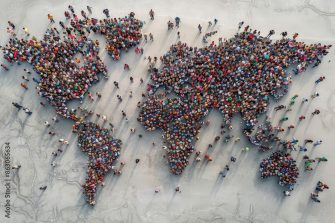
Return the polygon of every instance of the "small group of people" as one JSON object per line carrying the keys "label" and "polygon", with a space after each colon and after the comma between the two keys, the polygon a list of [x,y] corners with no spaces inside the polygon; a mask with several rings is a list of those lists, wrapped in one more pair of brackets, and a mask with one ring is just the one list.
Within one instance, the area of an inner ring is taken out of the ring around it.
{"label": "small group of people", "polygon": [[214,35],[218,32],[216,31],[211,31],[213,32],[209,32],[204,35],[202,40],[204,44],[205,43],[208,43],[207,38],[212,36],[213,35]]}
{"label": "small group of people", "polygon": [[18,109],[19,112],[21,109],[27,114],[30,115],[32,114],[32,111],[28,108],[23,106],[16,102],[12,102],[12,105]]}
{"label": "small group of people", "polygon": [[324,189],[329,189],[329,186],[326,184],[320,181],[318,181],[314,192],[312,194],[311,192],[311,197],[312,201],[319,203],[322,201],[319,198],[319,193],[324,191]]}

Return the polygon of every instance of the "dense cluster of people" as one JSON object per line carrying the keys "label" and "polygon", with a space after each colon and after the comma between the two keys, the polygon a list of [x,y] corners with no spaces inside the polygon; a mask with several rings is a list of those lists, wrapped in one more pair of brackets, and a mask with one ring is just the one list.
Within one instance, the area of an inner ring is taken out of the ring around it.
{"label": "dense cluster of people", "polygon": [[214,42],[203,48],[192,47],[180,42],[171,46],[169,51],[161,58],[162,64],[162,69],[153,68],[151,76],[153,83],[147,87],[149,94],[154,94],[158,88],[163,88],[166,94],[173,93],[177,94],[177,98],[171,99],[163,95],[153,95],[143,105],[139,117],[139,121],[150,130],[157,128],[162,128],[169,144],[168,155],[171,169],[173,173],[180,174],[188,163],[188,159],[193,150],[192,140],[201,127],[201,121],[211,109],[218,109],[222,112],[225,124],[229,125],[233,114],[241,112],[247,132],[254,127],[260,114],[267,111],[270,95],[277,100],[287,93],[287,89],[292,80],[286,69],[293,65],[299,65],[298,73],[304,71],[307,66],[320,63],[322,56],[326,55],[331,45],[312,44],[310,45],[296,41],[297,34],[292,38],[283,38],[274,42],[269,39],[274,30],[266,37],[262,37],[258,31],[252,30],[247,26],[244,31],[236,34],[233,38],[224,41],[220,40],[217,46]]}
{"label": "dense cluster of people", "polygon": [[[74,8],[70,5],[64,14],[70,25],[65,25],[64,21],[59,22],[61,29],[56,29],[55,20],[51,14],[47,15],[51,25],[46,31],[42,40],[38,40],[34,36],[30,38],[30,34],[27,28],[23,28],[26,34],[25,38],[18,38],[15,32],[15,25],[9,21],[8,32],[11,36],[9,42],[1,48],[5,59],[10,63],[18,63],[27,62],[32,65],[34,71],[38,74],[39,78],[32,78],[37,85],[38,94],[43,97],[55,108],[57,113],[63,117],[76,121],[73,130],[79,134],[79,146],[83,152],[87,153],[89,158],[87,182],[82,186],[88,202],[93,205],[95,201],[96,186],[103,183],[103,179],[112,166],[113,161],[119,158],[121,141],[110,136],[110,130],[100,127],[95,123],[82,121],[94,112],[77,113],[77,109],[69,109],[66,104],[73,99],[79,99],[82,103],[86,93],[92,101],[92,94],[88,91],[91,85],[99,81],[98,73],[102,73],[104,77],[108,79],[106,67],[99,56],[100,45],[99,41],[88,38],[91,32],[102,34],[106,37],[106,49],[114,60],[119,60],[121,52],[139,44],[142,37],[141,30],[143,23],[134,17],[134,12],[123,18],[110,18],[108,9],[103,10],[107,18],[101,20],[90,18],[84,10],[81,11],[82,20],[77,15]],[[31,72],[26,70],[27,76],[21,76],[25,82],[20,85],[27,90],[27,85]],[[29,116],[33,112],[17,103],[11,103],[19,110],[24,110]],[[90,15],[93,8],[88,6],[87,10]],[[55,135],[55,132],[49,131],[49,135]],[[10,69],[5,65],[1,65],[6,70]],[[51,126],[45,121],[45,127]],[[119,175],[121,169],[114,173]],[[97,93],[97,97],[101,97],[101,93]],[[102,116],[104,123],[107,119]],[[62,139],[62,143],[69,142]],[[41,101],[42,106],[46,105]],[[56,166],[53,161],[52,166]]]}
{"label": "dense cluster of people", "polygon": [[[158,94],[150,97],[142,107],[138,120],[145,126],[147,130],[151,131],[157,128],[164,130],[163,138],[169,143],[168,154],[168,158],[171,171],[176,174],[181,174],[183,169],[188,165],[188,158],[193,151],[192,140],[198,133],[201,126],[200,121],[201,115],[198,116],[198,119],[192,117],[196,111],[192,111],[192,108],[190,107],[179,98],[169,98],[164,94]],[[199,114],[202,114],[200,111]]]}
{"label": "dense cluster of people", "polygon": [[107,44],[106,47],[108,53],[112,58],[114,60],[119,60],[121,51],[124,48],[127,52],[131,48],[139,44],[142,37],[141,31],[143,24],[143,22],[135,18],[135,14],[132,12],[127,16],[123,18],[109,18],[97,21],[97,20],[92,19],[92,25],[90,26],[93,31],[100,33],[106,37]]}
{"label": "dense cluster of people", "polygon": [[299,173],[298,168],[296,164],[296,161],[292,158],[290,154],[282,151],[276,151],[267,158],[262,160],[261,164],[260,165],[261,178],[266,178],[272,176],[278,176],[279,178],[279,184],[282,186],[293,186],[296,182],[297,177],[298,179]]}
{"label": "dense cluster of people", "polygon": [[120,156],[121,141],[112,137],[109,130],[105,128],[102,128],[96,124],[91,122],[80,122],[75,125],[74,129],[78,134],[78,145],[82,151],[88,154],[89,160],[87,173],[86,182],[83,186],[84,192],[86,196],[87,200],[89,204],[94,205],[95,203],[95,198],[97,187],[99,184],[103,185],[104,179],[109,170],[113,169],[113,162]]}
{"label": "dense cluster of people", "polygon": [[[260,165],[261,177],[278,176],[280,185],[288,185],[291,191],[299,174],[298,169],[288,150],[296,150],[298,139],[282,140],[276,134],[285,130],[280,126],[275,127],[267,120],[255,130],[258,116],[267,111],[270,96],[277,100],[286,94],[292,77],[285,71],[292,65],[297,65],[293,71],[296,75],[306,70],[309,65],[315,67],[319,65],[323,56],[327,54],[331,45],[311,44],[296,41],[298,34],[294,34],[292,38],[287,38],[287,32],[282,33],[283,38],[274,42],[269,37],[275,33],[272,29],[266,37],[261,36],[259,31],[246,27],[229,40],[220,38],[217,46],[214,42],[203,48],[192,47],[180,42],[171,46],[169,51],[160,58],[163,67],[156,69],[157,56],[153,64],[148,56],[153,83],[148,85],[149,96],[143,105],[137,104],[141,109],[138,119],[149,131],[159,128],[163,130],[163,137],[168,144],[166,148],[171,171],[175,174],[181,174],[189,162],[189,158],[194,150],[193,142],[197,137],[207,114],[213,109],[219,109],[224,118],[224,123],[221,127],[221,135],[225,132],[223,128],[231,129],[231,119],[235,113],[241,113],[245,124],[243,131],[250,141],[264,151],[272,150],[272,144],[279,142],[285,150],[274,152],[269,158],[263,160]],[[88,154],[89,160],[86,182],[83,187],[88,203],[94,205],[98,185],[104,185],[103,181],[108,171],[114,168],[114,174],[121,174],[121,169],[116,171],[113,162],[120,156],[121,141],[112,137],[110,130],[101,127],[95,123],[82,121],[94,111],[85,111],[83,116],[78,115],[76,109],[68,109],[67,103],[74,99],[83,100],[86,93],[93,102],[93,96],[88,90],[91,85],[99,81],[98,73],[102,73],[107,78],[107,69],[99,56],[100,44],[88,38],[91,32],[102,34],[106,37],[106,50],[113,60],[119,60],[121,50],[127,50],[139,44],[142,37],[141,31],[143,24],[132,12],[124,18],[110,18],[109,9],[103,11],[107,18],[101,20],[90,18],[84,10],[80,11],[83,19],[79,19],[73,7],[63,13],[71,26],[66,26],[64,22],[58,22],[62,30],[55,29],[55,21],[52,15],[48,14],[51,26],[45,33],[43,40],[38,40],[34,37],[30,38],[30,34],[27,28],[23,28],[27,38],[18,38],[15,33],[15,25],[9,21],[8,33],[12,34],[8,44],[2,48],[6,60],[10,63],[28,62],[39,75],[39,79],[33,78],[40,96],[44,97],[56,110],[60,116],[74,120],[73,131],[78,133],[78,145],[82,151]],[[326,162],[325,156],[310,160],[308,156],[305,160],[305,170],[311,170],[313,161]],[[279,105],[274,110],[290,109],[298,96],[296,94],[291,100],[289,106]],[[30,115],[32,111],[13,101],[12,105]],[[214,31],[204,34],[203,42],[207,43],[207,38],[218,33]],[[220,174],[225,177],[230,168],[228,164]],[[26,89],[29,78],[21,76],[26,82],[20,85]],[[167,29],[173,29],[175,24],[169,20]],[[149,10],[150,19],[154,21],[154,10]],[[135,52],[143,54],[143,48],[136,47]],[[180,17],[175,17],[176,27],[180,25]],[[200,151],[197,151],[195,160],[200,162]],[[204,159],[211,162],[212,157],[206,153]],[[279,122],[283,123],[289,120],[285,115]],[[315,83],[318,84],[326,78],[321,76]],[[224,139],[227,143],[233,136],[228,135]],[[311,115],[318,115],[321,111],[316,109]],[[124,70],[130,70],[129,65],[124,63]],[[159,88],[163,88],[165,92],[155,93]],[[171,98],[168,93],[175,93],[177,97]],[[61,143],[68,144],[68,140],[60,139]],[[8,70],[7,65],[1,64],[2,69]],[[87,6],[88,13],[92,14],[92,8]],[[320,96],[316,91],[311,99]],[[313,146],[320,145],[323,141],[319,140]],[[215,136],[215,142],[219,141],[221,136]],[[103,122],[107,122],[107,117],[102,115]],[[114,81],[115,88],[119,88],[118,82]],[[122,115],[127,120],[126,112],[122,111]],[[149,37],[152,42],[154,37],[150,32]],[[199,24],[198,29],[201,34],[202,26]],[[231,162],[235,162],[236,158],[231,156]],[[299,121],[304,120],[305,116],[300,116]],[[118,100],[122,102],[122,97],[117,95]],[[101,98],[101,93],[97,92],[97,97]],[[295,125],[290,125],[287,129],[292,129]],[[312,200],[316,199],[317,195],[312,195]],[[144,33],[144,42],[148,37]],[[45,121],[47,128],[51,124]],[[308,151],[305,147],[299,151]],[[49,135],[56,135],[51,130]],[[242,151],[249,151],[248,146]],[[324,185],[317,188],[325,189]],[[239,23],[240,29],[244,23]],[[133,134],[136,129],[130,129]],[[57,157],[57,151],[52,154]],[[178,186],[175,191],[181,191]],[[289,196],[289,191],[283,192]],[[135,159],[136,164],[141,160]],[[218,22],[215,18],[214,25]],[[132,76],[129,81],[134,81]],[[96,114],[99,119],[101,114]],[[208,25],[212,26],[211,20]]]}
{"label": "dense cluster of people", "polygon": [[[3,49],[5,59],[9,62],[27,62],[31,64],[33,68],[40,76],[37,88],[39,95],[46,98],[52,106],[54,106],[58,114],[68,118],[76,119],[75,115],[68,110],[66,103],[73,99],[82,97],[94,81],[98,80],[97,73],[107,74],[106,68],[98,55],[99,49],[94,41],[88,39],[83,35],[70,34],[64,37],[63,42],[57,32],[53,29],[48,29],[43,40],[39,41],[33,39],[27,40],[15,37],[11,38],[9,42]],[[82,67],[78,67],[78,61],[74,58],[77,53],[80,53],[84,59]]]}
{"label": "dense cluster of people", "polygon": [[257,126],[255,133],[253,134],[252,135],[250,131],[245,130],[245,133],[251,143],[259,147],[260,150],[264,152],[267,151],[271,150],[273,148],[273,144],[281,140],[277,135],[276,133],[278,133],[272,125],[270,121],[267,119],[261,125]]}
{"label": "dense cluster of people", "polygon": [[[106,37],[107,41],[107,48],[113,59],[118,60],[122,49],[128,49],[138,44],[142,36],[141,32],[142,22],[134,18],[134,13],[130,13],[130,15],[123,18],[109,18],[97,21],[97,19],[88,17],[84,11],[81,13],[84,19],[79,19],[75,13],[73,7],[69,7],[71,12],[65,11],[66,18],[70,20],[70,26],[65,26],[63,22],[60,22],[61,32],[55,27],[50,27],[45,34],[43,40],[37,40],[34,36],[30,39],[18,38],[14,32],[8,42],[2,49],[6,60],[11,63],[16,62],[27,62],[32,65],[34,70],[40,75],[40,78],[34,81],[38,84],[37,89],[40,96],[45,97],[50,104],[55,107],[57,113],[66,118],[70,118],[76,121],[80,118],[67,107],[67,102],[73,99],[78,99],[83,100],[90,86],[99,80],[98,74],[101,73],[107,78],[107,69],[98,54],[100,48],[99,41],[87,38],[91,31],[100,33]],[[28,89],[26,83],[20,83],[23,88]],[[54,25],[53,17],[49,14],[48,17]],[[81,61],[80,56],[83,58]]]}

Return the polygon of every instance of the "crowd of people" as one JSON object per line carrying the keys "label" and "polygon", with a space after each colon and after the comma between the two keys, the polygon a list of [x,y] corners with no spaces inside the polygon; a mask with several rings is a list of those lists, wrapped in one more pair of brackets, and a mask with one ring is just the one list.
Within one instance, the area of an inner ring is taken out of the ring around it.
{"label": "crowd of people", "polygon": [[260,150],[264,152],[267,151],[271,150],[273,148],[273,144],[281,140],[277,135],[278,131],[276,132],[275,128],[272,125],[270,120],[266,119],[261,125],[257,126],[256,130],[254,134],[251,134],[251,131],[249,131],[245,130],[245,133],[251,143],[259,147]]}
{"label": "crowd of people", "polygon": [[299,175],[299,171],[295,161],[291,156],[289,153],[285,153],[284,151],[276,151],[267,158],[262,160],[261,164],[260,165],[261,178],[266,178],[272,176],[278,176],[279,178],[279,184],[282,186],[289,186],[287,187],[291,188],[294,186]]}
{"label": "crowd of people", "polygon": [[[219,109],[224,118],[224,127],[231,128],[231,119],[235,113],[241,113],[245,123],[244,132],[252,143],[259,146],[263,152],[272,149],[271,143],[280,142],[286,150],[274,152],[270,157],[262,161],[260,167],[261,177],[278,176],[280,185],[288,185],[292,188],[299,174],[295,162],[287,151],[295,149],[298,140],[281,141],[275,133],[284,131],[282,127],[273,127],[269,121],[258,127],[255,135],[251,136],[259,115],[267,111],[270,96],[277,100],[286,94],[292,77],[285,71],[292,65],[297,65],[293,72],[298,74],[306,70],[309,65],[315,67],[319,65],[323,56],[327,54],[331,45],[307,44],[296,40],[298,34],[294,34],[292,38],[287,38],[287,32],[282,33],[283,38],[274,42],[269,37],[275,33],[272,29],[266,37],[261,36],[259,31],[253,30],[247,25],[242,32],[238,32],[233,38],[224,41],[220,38],[218,44],[213,43],[203,48],[192,47],[180,42],[171,46],[169,51],[160,58],[163,66],[159,69],[154,66],[158,57],[154,58],[155,63],[150,67],[152,83],[147,88],[150,95],[142,106],[138,119],[149,131],[159,128],[163,130],[163,137],[168,144],[167,151],[170,169],[175,174],[181,174],[189,162],[188,160],[194,149],[193,143],[205,121],[203,119],[213,109]],[[82,151],[88,153],[89,161],[86,182],[83,186],[88,203],[94,205],[97,186],[103,183],[104,178],[109,170],[115,168],[112,164],[120,155],[121,141],[112,137],[109,130],[101,127],[94,123],[82,121],[90,114],[79,116],[74,109],[69,109],[66,104],[73,99],[83,100],[86,93],[92,100],[92,94],[88,92],[89,87],[99,80],[98,74],[102,73],[107,78],[107,70],[99,55],[100,45],[99,41],[88,38],[91,32],[102,34],[106,37],[106,49],[113,60],[119,60],[121,51],[127,50],[139,44],[142,37],[141,31],[143,24],[133,13],[123,18],[111,18],[107,8],[103,11],[107,18],[101,20],[90,18],[85,11],[80,11],[83,19],[79,19],[73,7],[69,5],[69,10],[63,13],[71,26],[67,26],[60,20],[60,30],[55,27],[55,21],[52,15],[48,14],[51,25],[45,33],[43,40],[38,40],[34,37],[30,38],[29,30],[24,27],[26,38],[18,38],[14,31],[16,26],[8,21],[11,37],[8,44],[2,47],[5,59],[10,63],[28,62],[39,75],[39,79],[33,79],[37,86],[38,93],[54,106],[58,114],[76,122],[73,129],[79,135],[78,144]],[[203,37],[204,42],[218,31],[212,31]],[[143,54],[143,48],[136,47],[135,52]],[[174,23],[169,21],[167,29],[173,29]],[[286,109],[286,105],[276,106],[276,110]],[[212,157],[205,153],[205,160],[211,161]],[[23,107],[17,103],[12,103],[19,110]],[[150,10],[150,18],[154,21],[154,12]],[[316,81],[317,85],[326,78],[321,77]],[[23,88],[28,89],[26,82],[20,84]],[[174,92],[177,97],[171,98],[168,94]],[[163,88],[165,92],[155,93],[159,88]],[[290,101],[290,106],[295,103],[296,96]],[[179,26],[180,18],[176,17],[176,26]],[[124,70],[130,70],[129,65],[125,63]],[[280,122],[288,121],[288,117],[284,116]],[[25,113],[31,114],[30,109],[24,108]],[[321,113],[317,108],[312,115]],[[93,8],[86,7],[90,15]],[[154,37],[150,32],[149,37],[152,42]],[[115,170],[114,174],[120,174],[121,170]],[[200,33],[203,27],[199,24],[198,28]],[[6,70],[10,69],[5,65],[0,64]],[[320,95],[316,92],[311,99]],[[196,160],[201,160],[199,152]],[[115,87],[119,88],[118,83],[114,82]],[[24,75],[22,80],[29,81]],[[122,102],[122,97],[118,95],[118,99]],[[318,161],[327,161],[321,157]],[[227,135],[226,140],[233,138]],[[295,128],[291,124],[288,129]],[[148,37],[144,35],[145,43]],[[152,58],[148,57],[150,63]]]}
{"label": "crowd of people", "polygon": [[94,19],[90,20],[86,20],[92,30],[105,36],[107,41],[106,49],[113,60],[119,60],[121,51],[123,49],[127,51],[131,48],[139,44],[142,38],[141,30],[143,26],[143,22],[135,18],[135,14],[132,12],[127,16],[123,18],[109,18],[98,21]]}
{"label": "crowd of people", "polygon": [[[56,22],[51,14],[46,15],[50,21],[50,26],[45,33],[42,40],[37,40],[37,37],[31,36],[26,26],[24,29],[26,36],[20,39],[15,32],[15,25],[9,21],[8,33],[11,35],[8,43],[1,48],[5,59],[10,63],[20,64],[27,61],[40,78],[33,77],[39,95],[45,98],[55,109],[60,116],[76,121],[73,130],[79,134],[79,145],[82,151],[87,153],[89,157],[88,172],[86,182],[83,186],[88,202],[93,205],[95,201],[96,188],[98,184],[103,184],[103,180],[106,174],[112,167],[113,161],[118,158],[120,153],[121,141],[113,138],[110,134],[110,130],[102,128],[91,122],[87,122],[83,120],[94,112],[77,113],[77,109],[69,109],[66,104],[73,99],[84,100],[86,93],[92,101],[93,97],[89,90],[90,86],[99,81],[99,73],[103,74],[104,78],[108,78],[106,67],[99,56],[100,44],[98,40],[92,40],[88,37],[92,31],[106,37],[106,48],[113,60],[119,60],[121,50],[127,50],[139,44],[142,37],[141,30],[143,23],[134,17],[134,12],[123,18],[110,18],[108,9],[103,10],[107,19],[99,20],[95,18],[90,18],[88,14],[92,14],[92,7],[87,7],[88,13],[83,10],[81,12],[82,19],[78,17],[74,8],[70,5],[64,13],[67,22],[59,21],[60,30],[56,26]],[[25,69],[27,76],[22,76],[24,82],[20,85],[27,90],[31,72]],[[13,101],[13,106],[29,115],[33,114],[30,110]],[[122,170],[115,170],[114,174],[120,174]],[[2,64],[3,69],[10,70],[7,66]],[[45,127],[50,126],[49,122],[45,121]],[[49,131],[49,135],[55,135],[55,132]],[[62,143],[69,142],[62,138]],[[101,97],[101,93],[97,93],[97,97]],[[138,49],[143,55],[143,49]],[[43,107],[46,103],[40,102]],[[54,161],[51,166],[56,166]],[[101,118],[105,121],[104,116]]]}
{"label": "crowd of people", "polygon": [[[222,41],[222,38],[217,45],[213,42],[208,46],[202,48],[192,47],[180,42],[171,46],[169,51],[161,58],[163,67],[150,69],[153,83],[148,86],[148,91],[151,95],[143,105],[138,119],[149,131],[160,127],[164,132],[164,136],[169,144],[168,155],[171,171],[179,175],[187,165],[189,156],[194,150],[192,143],[201,126],[201,121],[211,109],[219,109],[223,115],[225,124],[229,126],[233,114],[240,112],[245,123],[245,132],[252,130],[257,122],[257,117],[268,109],[269,99],[271,95],[276,101],[287,93],[288,86],[291,82],[291,77],[286,70],[292,65],[299,66],[298,73],[302,72],[310,65],[318,65],[325,54],[326,56],[331,45],[309,44],[296,41],[297,33],[290,39],[283,34],[283,38],[274,42],[269,37],[274,34],[273,30],[265,37],[261,36],[259,31],[252,30],[247,25],[243,31],[238,33],[231,39]],[[171,99],[165,95],[174,92],[178,97]],[[158,88],[163,88],[166,93],[155,95]]]}
{"label": "crowd of people", "polygon": [[[72,6],[65,13],[66,19],[69,20],[70,26],[67,26],[60,20],[61,31],[55,27],[52,15],[47,14],[52,26],[46,30],[43,40],[37,40],[34,36],[30,39],[24,38],[20,38],[14,33],[12,33],[10,40],[2,49],[5,59],[11,63],[16,62],[20,64],[22,62],[27,62],[33,66],[34,71],[38,73],[40,78],[36,79],[38,94],[46,99],[56,109],[57,113],[66,118],[70,118],[76,121],[80,118],[67,107],[67,102],[77,98],[82,101],[90,86],[100,80],[97,74],[101,73],[107,78],[107,69],[98,54],[100,47],[98,39],[94,41],[87,37],[92,31],[104,35],[107,41],[106,48],[114,60],[118,60],[122,49],[126,50],[138,44],[142,36],[141,31],[143,23],[139,20],[134,18],[134,13],[130,13],[130,15],[123,18],[109,18],[100,20],[93,18],[89,18],[83,10],[82,13],[83,19],[79,19]],[[20,84],[23,88],[28,89],[26,82]],[[13,29],[16,27],[9,21],[9,26]],[[80,56],[83,58],[81,61]]]}
{"label": "crowd of people", "polygon": [[78,133],[78,145],[82,151],[88,154],[89,161],[88,166],[86,181],[83,187],[87,200],[88,204],[94,205],[95,203],[96,190],[98,185],[104,185],[104,179],[109,170],[114,169],[113,163],[119,156],[122,143],[121,141],[112,137],[109,130],[91,122],[87,122],[83,121],[78,123],[74,127],[74,131]]}

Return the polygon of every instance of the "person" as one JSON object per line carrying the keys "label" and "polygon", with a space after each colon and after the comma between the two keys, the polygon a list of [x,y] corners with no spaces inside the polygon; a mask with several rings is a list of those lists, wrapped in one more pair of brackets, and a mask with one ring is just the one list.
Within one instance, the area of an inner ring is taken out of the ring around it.
{"label": "person", "polygon": [[319,94],[320,93],[316,92],[310,97],[313,99],[319,96]]}
{"label": "person", "polygon": [[26,114],[31,115],[33,113],[29,110],[31,109],[25,108],[23,108],[23,110]]}
{"label": "person", "polygon": [[307,152],[307,150],[308,150],[306,146],[299,146],[299,151],[303,152]]}
{"label": "person", "polygon": [[122,110],[121,112],[123,117],[126,117],[126,113]]}
{"label": "person", "polygon": [[150,41],[154,41],[153,36],[152,32],[151,34],[150,32],[149,35]]}
{"label": "person", "polygon": [[24,33],[25,31],[26,36],[30,36],[30,35],[29,31],[27,27],[23,27]]}
{"label": "person", "polygon": [[109,10],[107,8],[103,10],[103,12],[107,18],[110,18]]}
{"label": "person", "polygon": [[317,140],[313,145],[314,147],[318,146],[322,144],[322,140]]}
{"label": "person", "polygon": [[53,16],[50,14],[47,15],[47,16],[50,21],[50,23],[55,23]]}
{"label": "person", "polygon": [[14,30],[15,30],[15,25],[10,21],[8,21],[8,25]]}
{"label": "person", "polygon": [[244,21],[242,21],[238,23],[238,32],[240,30],[244,23]]}
{"label": "person", "polygon": [[32,73],[28,70],[29,69],[24,68],[23,70],[29,75]]}
{"label": "person", "polygon": [[180,22],[180,18],[179,17],[175,17],[175,19],[176,27],[179,28]]}
{"label": "person", "polygon": [[22,87],[26,90],[28,90],[27,84],[23,83],[20,84],[21,86]]}
{"label": "person", "polygon": [[74,10],[73,6],[71,5],[69,5],[68,8],[73,14],[75,13]]}
{"label": "person", "polygon": [[322,157],[318,157],[314,159],[318,161],[318,163],[322,162],[326,162],[329,160],[324,156]]}
{"label": "person", "polygon": [[321,202],[318,198],[318,193],[311,193],[311,199],[315,202],[320,203]]}
{"label": "person", "polygon": [[47,188],[47,186],[43,186],[38,189],[45,191]]}
{"label": "person", "polygon": [[1,67],[7,71],[10,69],[5,65],[1,63]]}
{"label": "person", "polygon": [[278,111],[286,108],[286,106],[282,105],[278,105],[280,106],[276,106],[275,109],[274,107],[275,111]]}
{"label": "person", "polygon": [[222,170],[224,171],[220,171],[219,174],[221,177],[225,178],[227,173],[225,172],[227,171]]}
{"label": "person", "polygon": [[154,20],[154,14],[155,14],[153,10],[151,9],[150,8],[149,15],[151,20]]}
{"label": "person", "polygon": [[281,121],[279,122],[283,122],[288,120],[288,118],[289,117],[285,116],[279,120]]}
{"label": "person", "polygon": [[67,20],[71,18],[71,16],[69,12],[67,11],[64,12],[64,16],[65,16]]}
{"label": "person", "polygon": [[122,97],[119,95],[117,95],[117,97],[120,103],[121,101],[122,103]]}
{"label": "person", "polygon": [[305,144],[312,143],[313,143],[313,140],[309,139],[305,139]]}
{"label": "person", "polygon": [[312,113],[312,115],[316,115],[320,114],[320,110],[319,109],[315,109]]}
{"label": "person", "polygon": [[268,36],[267,34],[267,38],[268,38],[276,33],[275,32],[274,30],[270,30]]}
{"label": "person", "polygon": [[291,124],[292,125],[290,125],[287,127],[289,130],[295,128],[295,126]]}
{"label": "person", "polygon": [[326,184],[320,181],[317,182],[316,191],[321,192],[325,189],[329,189],[329,186]]}
{"label": "person", "polygon": [[319,77],[315,82],[315,84],[318,84],[324,80],[325,80],[325,77],[323,76]]}
{"label": "person", "polygon": [[294,33],[293,36],[294,41],[298,36],[299,34],[298,33]]}
{"label": "person", "polygon": [[119,83],[116,81],[114,81],[114,83],[115,87],[119,89]]}
{"label": "person", "polygon": [[199,23],[198,28],[200,34],[202,30],[202,27]]}
{"label": "person", "polygon": [[107,116],[106,115],[102,115],[102,119],[104,123],[105,122],[107,121]]}
{"label": "person", "polygon": [[92,7],[91,6],[87,6],[87,9],[90,14],[92,14]]}
{"label": "person", "polygon": [[290,196],[290,194],[291,196],[290,191],[286,190],[284,191],[283,192],[285,196]]}
{"label": "person", "polygon": [[283,39],[287,36],[287,32],[285,31],[281,33]]}
{"label": "person", "polygon": [[13,103],[11,104],[19,110],[21,110],[21,109],[23,106],[15,102],[11,102]]}
{"label": "person", "polygon": [[215,17],[214,21],[214,25],[216,25],[218,21]]}
{"label": "person", "polygon": [[12,166],[12,169],[17,169],[18,171],[21,167],[20,163],[19,165],[16,165]]}
{"label": "person", "polygon": [[175,191],[181,193],[180,187],[178,185],[175,189]]}

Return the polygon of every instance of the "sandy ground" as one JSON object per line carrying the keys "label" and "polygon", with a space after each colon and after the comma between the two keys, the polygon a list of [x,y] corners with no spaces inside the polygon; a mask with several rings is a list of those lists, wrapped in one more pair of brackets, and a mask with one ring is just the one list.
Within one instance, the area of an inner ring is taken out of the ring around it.
{"label": "sandy ground", "polygon": [[[4,207],[0,208],[0,222],[137,222],[281,222],[333,222],[335,204],[334,179],[335,155],[332,141],[335,134],[335,105],[334,46],[319,68],[310,70],[295,78],[289,93],[280,103],[287,103],[291,96],[299,93],[299,98],[308,97],[317,90],[322,96],[305,105],[297,104],[289,115],[291,121],[303,114],[308,118],[286,137],[294,136],[302,141],[306,138],[321,139],[325,142],[319,147],[308,152],[312,157],[324,155],[330,160],[325,164],[320,165],[312,172],[307,173],[302,170],[301,153],[294,153],[300,166],[301,177],[292,196],[284,198],[276,178],[261,180],[258,171],[259,162],[270,153],[258,153],[254,147],[248,154],[241,154],[241,148],[248,145],[240,130],[240,117],[236,116],[234,120],[234,135],[243,138],[239,143],[219,143],[213,150],[214,161],[207,165],[203,163],[190,164],[182,176],[173,176],[169,172],[162,147],[160,131],[146,133],[136,120],[138,113],[136,103],[141,100],[141,94],[145,89],[145,85],[140,85],[140,78],[149,81],[145,56],[161,56],[177,38],[177,30],[167,31],[167,21],[177,16],[181,17],[181,40],[195,46],[203,46],[196,27],[200,22],[206,30],[208,21],[217,18],[220,22],[213,28],[219,33],[211,38],[216,41],[219,36],[230,38],[237,30],[237,23],[243,20],[253,28],[261,30],[264,35],[272,28],[278,33],[273,38],[279,38],[279,33],[283,31],[290,33],[299,32],[301,41],[334,44],[335,24],[335,7],[330,0],[289,1],[269,0],[214,0],[210,1],[190,0],[115,0],[111,1],[17,0],[0,0],[0,45],[7,41],[5,30],[7,20],[14,22],[22,35],[22,26],[28,26],[32,35],[40,37],[48,25],[47,13],[53,14],[56,20],[63,19],[63,12],[70,3],[79,11],[89,5],[93,6],[93,17],[103,17],[102,9],[109,7],[112,16],[123,16],[132,11],[145,22],[143,33],[153,33],[155,39],[153,43],[143,44],[144,56],[137,55],[133,51],[123,54],[120,62],[113,62],[103,49],[100,53],[109,68],[110,79],[99,83],[92,88],[92,92],[101,91],[103,95],[100,101],[93,103],[85,102],[86,106],[101,114],[105,114],[116,127],[115,136],[123,141],[121,159],[127,162],[120,177],[109,175],[106,179],[106,185],[98,194],[97,204],[93,209],[86,204],[80,185],[84,182],[87,157],[78,149],[76,135],[71,133],[71,121],[63,120],[51,127],[58,133],[57,137],[50,138],[43,124],[44,120],[50,120],[56,114],[51,107],[41,108],[39,103],[42,99],[37,96],[32,80],[26,93],[19,85],[24,68],[30,68],[28,64],[10,67],[10,72],[0,72],[0,144],[3,152],[5,142],[10,141],[12,164],[22,164],[20,171],[12,174],[11,208],[11,219],[4,218]],[[212,124],[202,129],[196,148],[203,151],[218,133],[221,120],[220,112],[214,111],[208,117]],[[331,189],[320,194],[321,204],[310,202],[309,196],[318,180],[326,181]],[[58,150],[58,138],[68,138],[70,143],[63,155],[57,158],[57,168],[51,168],[51,152]],[[237,156],[237,160],[224,180],[218,177],[218,173],[227,163],[231,155]],[[22,112],[18,113],[11,104],[14,100],[32,109],[33,115],[28,117]],[[326,75],[326,81],[315,87],[313,82],[321,75]],[[145,136],[141,139],[129,134],[132,127]],[[0,153],[0,180],[4,178],[3,164],[4,158]],[[125,110],[130,119],[128,123],[121,121],[121,110]],[[148,10],[155,9],[156,18],[153,22],[149,21]],[[322,111],[318,117],[310,118],[310,114],[316,107]],[[276,124],[281,115],[270,110],[270,115]],[[4,204],[4,185],[0,185],[0,203]],[[130,64],[131,72],[123,72],[123,63]],[[120,81],[120,90],[114,89],[113,80]],[[118,93],[125,99],[120,105],[116,99]],[[43,185],[49,186],[44,193],[38,189]],[[174,189],[179,184],[182,193],[175,193]],[[158,185],[162,191],[155,195],[154,190]],[[128,79],[131,74],[135,80],[132,85]],[[135,94],[132,98],[127,98],[130,90]],[[135,165],[135,158],[141,158],[140,164]],[[98,39],[103,41],[102,36],[90,36]],[[152,141],[156,141],[156,146],[152,146]]]}

